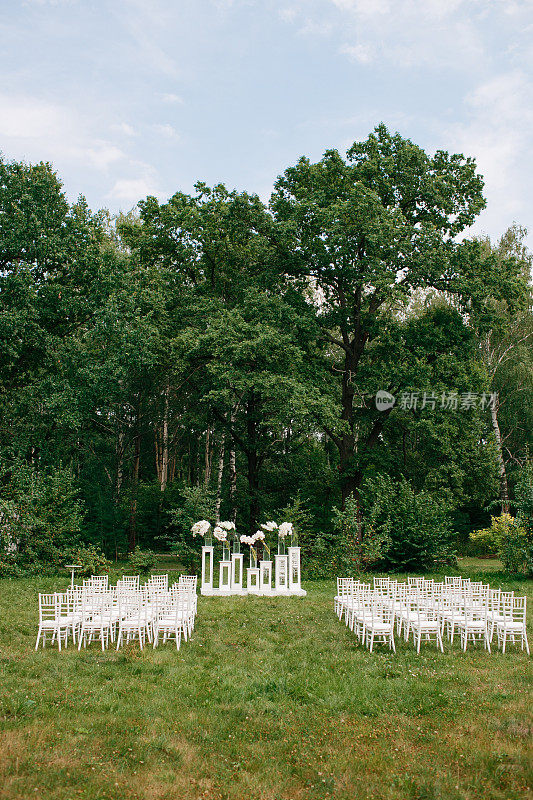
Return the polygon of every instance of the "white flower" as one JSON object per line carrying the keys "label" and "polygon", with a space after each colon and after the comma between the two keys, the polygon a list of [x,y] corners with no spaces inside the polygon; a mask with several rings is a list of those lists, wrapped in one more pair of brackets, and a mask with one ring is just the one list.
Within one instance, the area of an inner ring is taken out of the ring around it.
{"label": "white flower", "polygon": [[193,524],[191,531],[193,537],[198,536],[196,535],[205,536],[211,527],[211,524],[206,520],[202,520]]}
{"label": "white flower", "polygon": [[289,535],[292,535],[293,527],[292,523],[284,522],[279,527],[278,531],[278,535],[282,538],[284,538]]}
{"label": "white flower", "polygon": [[265,534],[263,531],[259,530],[251,537],[254,542],[258,540],[264,541],[265,539]]}
{"label": "white flower", "polygon": [[222,542],[226,541],[227,537],[227,533],[224,529],[217,525],[214,529],[213,533],[214,537],[219,541]]}
{"label": "white flower", "polygon": [[219,522],[219,526],[227,531],[234,530],[235,530],[235,525],[233,522],[229,521]]}
{"label": "white flower", "polygon": [[271,532],[278,528],[278,524],[273,521],[270,521],[260,526],[266,531]]}
{"label": "white flower", "polygon": [[255,541],[253,537],[249,537],[246,535],[242,535],[240,538],[240,542],[247,545],[251,546],[253,545]]}

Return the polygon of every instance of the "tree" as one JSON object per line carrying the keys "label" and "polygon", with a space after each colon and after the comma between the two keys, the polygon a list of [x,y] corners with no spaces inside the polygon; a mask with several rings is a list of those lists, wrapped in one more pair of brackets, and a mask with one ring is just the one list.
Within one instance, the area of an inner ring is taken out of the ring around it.
{"label": "tree", "polygon": [[[340,420],[336,428],[325,428],[339,450],[343,498],[358,492],[363,476],[363,461],[379,442],[392,408],[384,412],[372,411],[366,400],[378,389],[407,389],[406,376],[397,373],[393,386],[387,370],[391,357],[378,362],[385,345],[394,345],[393,359],[400,366],[405,350],[400,320],[414,292],[436,289],[456,297],[461,307],[479,303],[488,286],[496,295],[513,290],[516,275],[496,275],[487,270],[477,243],[456,241],[455,237],[468,227],[485,205],[482,195],[483,180],[476,172],[474,159],[438,151],[432,158],[417,146],[381,125],[363,142],[352,145],[345,161],[336,150],[329,150],[316,165],[303,157],[278,179],[270,204],[279,228],[278,246],[284,253],[289,273],[315,295],[316,315],[323,337],[336,361],[332,367],[340,373]],[[364,380],[373,370],[381,372],[380,386]]]}

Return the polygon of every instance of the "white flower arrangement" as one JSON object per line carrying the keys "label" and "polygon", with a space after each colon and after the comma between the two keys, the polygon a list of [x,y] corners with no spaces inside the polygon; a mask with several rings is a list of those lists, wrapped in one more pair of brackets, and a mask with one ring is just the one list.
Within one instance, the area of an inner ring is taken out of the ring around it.
{"label": "white flower arrangement", "polygon": [[193,537],[200,536],[204,537],[209,531],[212,525],[206,520],[201,520],[193,524],[191,531]]}
{"label": "white flower arrangement", "polygon": [[271,532],[277,529],[278,527],[277,523],[273,521],[269,521],[269,522],[262,524],[261,527],[264,531]]}
{"label": "white flower arrangement", "polygon": [[291,535],[293,531],[293,527],[292,523],[284,522],[279,526],[278,533],[279,537],[284,538]]}
{"label": "white flower arrangement", "polygon": [[227,539],[227,531],[218,525],[214,528],[213,534],[216,539],[221,542],[225,542]]}
{"label": "white flower arrangement", "polygon": [[224,521],[219,523],[219,526],[227,531],[235,530],[235,523],[234,523],[230,521]]}
{"label": "white flower arrangement", "polygon": [[259,540],[263,542],[265,541],[265,532],[261,530],[257,530],[255,534],[251,537],[254,542]]}
{"label": "white flower arrangement", "polygon": [[246,544],[250,546],[254,545],[255,541],[254,537],[250,537],[246,535],[241,535],[240,540],[241,543]]}

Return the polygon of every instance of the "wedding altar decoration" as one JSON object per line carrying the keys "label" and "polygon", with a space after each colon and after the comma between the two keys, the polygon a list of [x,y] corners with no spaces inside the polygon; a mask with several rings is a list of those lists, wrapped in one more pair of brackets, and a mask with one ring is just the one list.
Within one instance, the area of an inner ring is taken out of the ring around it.
{"label": "wedding altar decoration", "polygon": [[[238,536],[234,522],[216,522],[213,526],[209,520],[200,520],[191,527],[192,537],[203,537],[201,594],[206,595],[240,595],[253,594],[262,596],[291,595],[305,596],[306,592],[301,587],[301,557],[296,532],[292,523],[269,521],[265,523],[251,536],[245,534]],[[249,566],[244,567],[244,555],[240,551],[241,544],[249,547]],[[218,561],[218,585],[215,581],[215,557],[218,557],[218,545],[221,549],[221,557]],[[277,550],[272,558],[275,537],[277,537]]]}

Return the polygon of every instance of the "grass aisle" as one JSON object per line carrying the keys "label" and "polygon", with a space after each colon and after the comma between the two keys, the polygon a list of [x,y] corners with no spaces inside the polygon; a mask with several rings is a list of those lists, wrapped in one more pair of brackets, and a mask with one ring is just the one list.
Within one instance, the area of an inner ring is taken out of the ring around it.
{"label": "grass aisle", "polygon": [[80,654],[71,647],[60,655],[55,648],[33,653],[36,631],[36,595],[59,582],[44,580],[0,581],[1,690],[0,797],[12,800],[134,799],[285,800],[351,800],[500,798],[506,800],[528,797],[531,721],[528,709],[531,663],[521,651],[489,655],[481,651],[437,653],[432,643],[418,657],[411,646],[400,645],[396,657],[382,649],[372,655],[356,645],[354,638],[332,613],[333,582],[307,584],[308,598],[201,598],[195,635],[177,654],[173,646],[139,652],[137,645],[103,653],[94,646]]}

